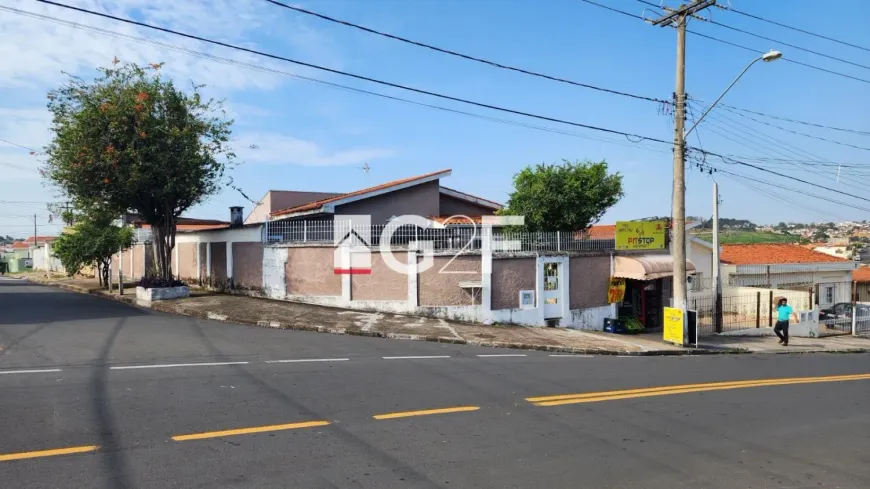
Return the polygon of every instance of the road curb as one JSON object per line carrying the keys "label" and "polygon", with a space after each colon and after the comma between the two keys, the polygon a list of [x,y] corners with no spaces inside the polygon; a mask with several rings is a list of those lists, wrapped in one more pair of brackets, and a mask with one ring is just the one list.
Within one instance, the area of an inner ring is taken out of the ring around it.
{"label": "road curb", "polygon": [[751,351],[744,348],[629,351],[598,348],[593,349],[534,344],[501,342],[423,335],[358,330],[305,325],[273,321],[268,321],[231,316],[208,311],[191,310],[175,306],[170,302],[161,302],[143,303],[136,300],[135,296],[123,296],[111,295],[101,290],[84,288],[80,286],[32,278],[24,278],[26,281],[90,295],[149,309],[163,313],[268,328],[343,335],[431,342],[462,345],[583,355],[637,357],[754,354],[766,354],[789,355],[818,353],[841,354],[866,353],[870,352],[870,348],[854,348],[814,351],[787,351],[765,352]]}

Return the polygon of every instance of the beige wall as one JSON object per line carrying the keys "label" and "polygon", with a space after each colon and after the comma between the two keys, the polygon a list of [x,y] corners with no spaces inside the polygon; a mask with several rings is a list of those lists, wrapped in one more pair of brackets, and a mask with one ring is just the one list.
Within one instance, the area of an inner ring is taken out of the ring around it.
{"label": "beige wall", "polygon": [[[357,274],[351,276],[351,299],[356,300],[408,300],[408,276],[393,270],[384,262],[381,253],[371,253],[371,274]],[[394,251],[393,256],[399,263],[407,264],[407,253]]]}
{"label": "beige wall", "polygon": [[262,288],[262,273],[263,251],[263,244],[256,242],[240,242],[232,244],[233,262],[233,282],[235,287],[249,289],[258,289]]}
{"label": "beige wall", "polygon": [[294,295],[329,296],[341,296],[342,291],[341,276],[334,273],[333,247],[311,247],[309,248],[288,248],[288,260],[285,268],[287,293]]}
{"label": "beige wall", "polygon": [[536,290],[536,258],[513,258],[511,259],[493,259],[492,264],[492,280],[491,309],[495,310],[502,309],[514,309],[519,307],[519,291],[524,290]]}
{"label": "beige wall", "polygon": [[569,301],[570,309],[575,309],[604,306],[608,305],[607,298],[607,290],[609,285],[610,271],[610,258],[606,256],[590,256],[588,257],[571,257],[570,262],[570,282]]}
{"label": "beige wall", "polygon": [[[434,266],[420,273],[418,279],[419,305],[424,306],[472,305],[471,289],[464,290],[459,286],[459,282],[476,281],[481,281],[481,257],[477,255],[469,255],[465,256],[459,256],[450,263],[451,257],[434,257]],[[479,289],[474,289],[475,295],[474,304],[480,304],[480,296]],[[450,272],[472,272],[470,273],[448,273]]]}
{"label": "beige wall", "polygon": [[178,243],[176,246],[178,250],[178,269],[176,272],[177,276],[184,280],[190,281],[197,279],[196,262],[196,243]]}
{"label": "beige wall", "polygon": [[384,224],[395,215],[412,214],[426,217],[439,215],[439,181],[429,182],[339,206],[335,209],[335,214],[356,215],[371,215],[371,224]]}
{"label": "beige wall", "polygon": [[440,200],[440,210],[438,215],[442,216],[463,215],[471,217],[474,216],[493,215],[494,211],[490,208],[482,206],[444,194],[439,194]]}
{"label": "beige wall", "polygon": [[252,211],[245,220],[245,224],[257,223],[264,222],[271,212],[305,204],[315,201],[339,195],[339,193],[325,192],[276,191],[272,190],[267,193],[256,207]]}
{"label": "beige wall", "polygon": [[[144,252],[145,244],[135,244],[130,251],[133,254],[131,276],[135,278],[140,278],[144,276]],[[129,256],[125,256],[125,265],[129,268]]]}
{"label": "beige wall", "polygon": [[226,242],[213,242],[209,244],[210,248],[210,280],[213,285],[222,285],[226,283],[227,279],[227,265]]}

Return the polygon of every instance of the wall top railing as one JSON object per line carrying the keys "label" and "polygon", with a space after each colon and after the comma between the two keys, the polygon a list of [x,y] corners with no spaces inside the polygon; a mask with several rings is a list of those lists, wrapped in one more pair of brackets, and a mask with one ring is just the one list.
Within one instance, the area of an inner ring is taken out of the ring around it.
{"label": "wall top railing", "polygon": [[582,233],[572,232],[528,232],[499,228],[486,229],[473,225],[453,225],[425,228],[408,224],[354,225],[349,222],[337,221],[271,221],[265,223],[263,238],[265,244],[328,244],[337,245],[348,241],[352,244],[376,248],[388,242],[391,247],[404,248],[415,242],[421,247],[430,247],[434,250],[464,250],[473,251],[482,250],[484,246],[483,232],[491,233],[491,251],[606,251],[615,249],[615,239],[591,239]]}

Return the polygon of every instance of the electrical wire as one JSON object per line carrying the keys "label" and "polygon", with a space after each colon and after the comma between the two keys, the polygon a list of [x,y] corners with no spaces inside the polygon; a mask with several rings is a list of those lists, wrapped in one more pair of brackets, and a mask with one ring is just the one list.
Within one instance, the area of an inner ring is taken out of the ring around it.
{"label": "electrical wire", "polygon": [[837,39],[824,35],[816,33],[768,19],[736,9],[730,6],[718,5],[718,3],[715,7],[764,22],[781,27],[805,34],[833,42],[843,45],[870,52],[870,48]]}
{"label": "electrical wire", "polygon": [[[870,80],[823,68],[813,65],[788,58],[782,57],[783,61],[814,69],[819,71],[835,75],[861,82],[870,84]],[[758,54],[762,54],[766,52],[728,41],[687,29],[687,32],[700,37],[735,47],[737,47]]]}
{"label": "electrical wire", "polygon": [[755,191],[759,194],[770,199],[784,204],[790,207],[797,207],[802,208],[815,215],[825,219],[833,218],[836,220],[844,219],[844,216],[837,215],[802,203],[773,190],[761,187],[755,184],[750,183],[751,179],[743,180],[730,175],[723,173],[724,177],[744,187]]}
{"label": "electrical wire", "polygon": [[[789,47],[801,51],[837,61],[870,70],[870,66],[857,63],[841,58],[833,56],[806,48],[768,37],[726,24],[710,19],[703,19],[705,22],[737,32]],[[636,0],[639,2],[654,7],[659,8],[659,6],[644,0]]]}
{"label": "electrical wire", "polygon": [[735,164],[744,166],[755,169],[781,177],[797,181],[809,185],[865,201],[870,202],[870,198],[863,197],[825,186],[781,173],[777,171],[772,170],[736,159],[727,157],[717,153],[697,148],[692,148],[695,150],[703,154],[710,156],[715,156],[719,158],[725,163]]}
{"label": "electrical wire", "polygon": [[[277,55],[243,47],[169,29],[125,18],[68,5],[48,0],[36,0],[42,3],[139,26],[191,39],[273,59],[284,61],[328,72],[405,90],[481,107],[574,126],[627,137],[634,137],[649,141],[668,144],[672,142],[656,138],[648,137],[626,132],[579,123],[559,119],[472,101],[402,85],[365,76],[359,75],[300,61]],[[691,148],[704,154],[721,158],[724,162],[738,164],[758,169],[785,178],[789,178],[810,185],[817,185],[806,181],[738,160],[732,159],[717,153],[697,148]],[[869,199],[834,189],[818,186],[828,190],[862,200],[870,202]]]}
{"label": "electrical wire", "polygon": [[[870,80],[857,77],[805,63],[787,58],[782,58],[784,61],[839,76],[870,84]],[[703,34],[687,29],[687,32],[708,39],[750,51],[757,54],[762,54],[766,52],[751,48]],[[590,0],[580,0],[586,3],[606,9],[610,11],[624,15],[629,17],[646,21],[648,20],[641,16],[600,4]]]}
{"label": "electrical wire", "polygon": [[727,108],[722,108],[737,115],[751,120],[758,123],[800,136],[823,141],[830,143],[866,151],[870,151],[870,148],[851,144],[818,136],[816,136],[793,130],[763,121],[761,121],[748,115],[743,114],[737,111],[734,111]]}
{"label": "electrical wire", "polygon": [[[832,130],[856,134],[859,135],[870,136],[870,132],[860,130],[836,127],[810,122],[798,120],[751,110],[726,104],[719,102],[716,107],[726,108],[760,116],[797,124]],[[697,102],[706,103],[702,100],[692,98]]]}
{"label": "electrical wire", "polygon": [[223,64],[232,65],[252,70],[286,76],[296,79],[319,84],[329,88],[335,89],[382,98],[464,116],[551,133],[591,140],[627,147],[644,149],[648,151],[664,153],[671,152],[636,143],[627,144],[624,140],[612,139],[582,134],[574,132],[507,119],[498,118],[421,102],[408,99],[344,85],[315,78],[235,60],[149,39],[133,36],[40,14],[25,11],[9,7],[0,6],[1,10],[42,20],[78,29],[87,30],[108,36],[156,46]]}
{"label": "electrical wire", "polygon": [[274,0],[264,0],[268,3],[303,14],[316,17],[327,21],[342,25],[387,38],[430,50],[503,69],[554,81],[622,96],[664,104],[671,104],[671,101],[616,90],[592,85],[541,73],[496,62],[482,58],[435,46],[395,35],[332,17],[299,7]]}
{"label": "electrical wire", "polygon": [[343,71],[293,59],[282,56],[219,41],[117,16],[60,3],[49,0],[36,0],[39,2],[63,8],[155,30],[199,41],[269,58],[291,63],[369,82],[435,97],[489,109],[579,127],[596,131],[668,144],[672,143],[661,139],[648,137],[622,131],[559,119],[474,101],[430,91]]}
{"label": "electrical wire", "polygon": [[775,39],[771,38],[718,22],[711,19],[710,18],[709,23],[715,25],[737,32],[754,37],[772,42],[798,50],[854,66],[870,70],[870,66],[854,62],[848,60],[823,53]]}
{"label": "electrical wire", "polygon": [[[795,192],[802,196],[807,196],[830,203],[841,205],[866,212],[870,212],[870,208],[858,206],[826,197],[822,195],[817,194],[798,189],[776,185],[776,188],[765,188],[761,193],[773,192],[777,190],[786,190]],[[724,175],[740,178],[751,182],[758,183],[759,180],[750,176],[731,172],[720,168],[715,171]],[[792,201],[791,203],[795,205],[799,205],[799,201]]]}

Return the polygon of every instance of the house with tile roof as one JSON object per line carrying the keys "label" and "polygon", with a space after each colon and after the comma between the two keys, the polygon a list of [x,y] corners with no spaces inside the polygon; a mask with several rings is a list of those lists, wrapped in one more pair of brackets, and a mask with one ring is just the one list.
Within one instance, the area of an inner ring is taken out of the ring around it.
{"label": "house with tile roof", "polygon": [[835,303],[849,301],[853,272],[861,265],[850,260],[811,250],[799,245],[779,243],[767,243],[763,244],[723,244],[720,257],[723,286],[768,288],[772,289],[813,291],[816,303],[823,308]]}
{"label": "house with tile roof", "polygon": [[[290,192],[274,193],[270,191],[247,218],[246,222],[262,222],[266,208],[269,220],[302,220],[331,221],[335,215],[370,215],[372,225],[388,223],[394,216],[409,215],[422,216],[441,223],[454,216],[466,216],[477,222],[482,216],[493,215],[502,208],[502,204],[441,185],[441,180],[450,176],[453,170],[446,169],[421,175],[396,180],[371,187],[344,193]],[[278,208],[278,202],[284,202],[286,207]]]}
{"label": "house with tile roof", "polygon": [[856,283],[856,288],[857,300],[861,302],[866,302],[870,303],[870,267],[866,266],[863,266],[853,271],[853,279]]}

